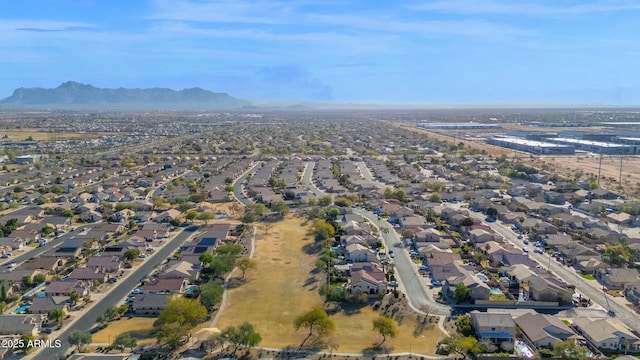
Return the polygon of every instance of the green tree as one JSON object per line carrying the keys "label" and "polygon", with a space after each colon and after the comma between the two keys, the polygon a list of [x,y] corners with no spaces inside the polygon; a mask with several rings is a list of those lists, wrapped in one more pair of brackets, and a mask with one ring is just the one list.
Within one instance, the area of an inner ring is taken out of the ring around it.
{"label": "green tree", "polygon": [[470,299],[471,297],[471,290],[466,286],[462,283],[458,283],[455,287],[454,293],[453,295],[457,302],[459,303],[464,302]]}
{"label": "green tree", "polygon": [[309,332],[306,338],[301,342],[300,348],[302,348],[308,339],[316,332],[316,336],[323,337],[327,336],[336,330],[335,323],[330,318],[322,306],[316,306],[309,311],[300,315],[294,319],[294,326],[295,330],[299,330],[301,328],[308,328]]}
{"label": "green tree", "polygon": [[113,321],[118,319],[120,317],[120,313],[117,308],[114,304],[114,306],[110,306],[105,312],[102,318],[105,322]]}
{"label": "green tree", "polygon": [[53,309],[48,312],[47,317],[48,320],[56,323],[58,327],[62,327],[63,320],[65,316],[64,310],[60,308],[56,308],[58,309]]}
{"label": "green tree", "polygon": [[197,219],[205,222],[205,225],[207,225],[209,221],[213,220],[215,218],[215,214],[213,212],[209,211],[205,211],[199,214],[198,213]]}
{"label": "green tree", "polygon": [[70,294],[69,298],[72,306],[76,305],[77,303],[81,298],[81,296],[79,292],[75,290],[73,290]]}
{"label": "green tree", "polygon": [[250,269],[256,269],[257,267],[257,263],[255,260],[248,258],[244,257],[246,258],[240,258],[236,260],[236,265],[242,272],[242,277],[244,280],[245,274],[245,272]]}
{"label": "green tree", "polygon": [[322,219],[313,219],[310,232],[315,236],[315,241],[324,241],[333,237],[335,233],[335,229],[334,226]]}
{"label": "green tree", "polygon": [[331,205],[333,201],[332,197],[329,195],[324,195],[318,199],[318,205],[323,207]]}
{"label": "green tree", "polygon": [[167,303],[164,310],[160,313],[158,319],[154,325],[154,333],[159,341],[166,342],[167,346],[173,349],[177,348],[189,334],[189,330],[206,319],[207,315],[207,309],[196,300],[184,298],[176,298]]}
{"label": "green tree", "polygon": [[377,332],[382,336],[382,341],[376,346],[380,346],[386,341],[386,337],[394,338],[398,335],[398,331],[397,326],[394,320],[387,317],[381,316],[373,320],[373,330]]}
{"label": "green tree", "polygon": [[587,358],[588,349],[586,347],[580,346],[576,344],[575,340],[570,339],[563,341],[557,342],[554,346],[553,351],[555,356],[565,360],[586,360]]}
{"label": "green tree", "polygon": [[200,285],[199,289],[200,291],[200,303],[208,309],[206,310],[212,311],[215,306],[221,302],[223,297],[224,291],[224,287],[218,284],[212,283],[207,283],[209,284]]}
{"label": "green tree", "polygon": [[226,328],[216,337],[219,342],[223,344],[230,344],[234,345],[234,354],[240,347],[244,347],[248,349],[259,344],[262,339],[260,334],[256,332],[252,324],[245,322],[238,327],[232,326]]}
{"label": "green tree", "polygon": [[44,226],[41,230],[42,234],[46,236],[54,233],[54,228],[50,226]]}
{"label": "green tree", "polygon": [[22,285],[26,288],[31,288],[33,285],[33,281],[31,276],[29,275],[24,275],[22,278]]}
{"label": "green tree", "polygon": [[162,197],[154,197],[152,201],[152,208],[155,210],[165,209],[169,206],[168,200]]}
{"label": "green tree", "polygon": [[465,356],[470,353],[475,354],[482,352],[482,347],[476,338],[471,336],[465,337],[459,334],[455,334],[444,338],[441,342],[446,348],[449,353],[453,353],[454,352]]}
{"label": "green tree", "polygon": [[497,214],[498,214],[498,210],[497,209],[493,207],[489,207],[486,211],[487,216],[491,217],[492,218],[496,218]]}
{"label": "green tree", "polygon": [[219,255],[227,256],[237,256],[242,253],[244,249],[241,245],[234,243],[229,242],[220,246],[216,249],[216,253]]}
{"label": "green tree", "polygon": [[123,352],[124,352],[125,348],[129,348],[132,349],[136,347],[137,345],[137,340],[131,336],[130,332],[126,332],[118,335],[117,336],[114,340],[111,346],[114,348],[119,349]]}
{"label": "green tree", "polygon": [[468,217],[461,222],[462,227],[463,226],[472,226],[474,224],[473,219],[472,219]]}
{"label": "green tree", "polygon": [[211,269],[212,275],[215,278],[220,278],[225,274],[231,271],[235,267],[236,256],[226,255],[218,255],[213,257],[211,262],[208,267]]}
{"label": "green tree", "polygon": [[176,323],[178,324],[192,327],[204,321],[207,315],[206,308],[194,300],[185,298],[177,298],[168,302],[164,309],[160,314],[158,318],[158,323],[162,324],[171,323]]}
{"label": "green tree", "polygon": [[27,353],[34,347],[34,342],[35,338],[33,336],[24,334],[22,335],[21,336],[21,342],[19,350],[26,354]]}
{"label": "green tree", "polygon": [[442,199],[441,195],[437,192],[433,192],[429,198],[430,203],[431,202],[435,202],[439,203]]}
{"label": "green tree", "polygon": [[208,252],[204,252],[199,256],[199,260],[203,265],[204,267],[208,267],[213,261],[214,255]]}
{"label": "green tree", "polygon": [[281,201],[276,201],[271,204],[271,210],[277,213],[280,218],[282,218],[287,215],[290,211],[289,207],[283,202]]}
{"label": "green tree", "polygon": [[185,217],[187,221],[191,221],[192,222],[197,218],[199,214],[198,211],[194,210],[190,210],[186,213]]}
{"label": "green tree", "polygon": [[472,324],[470,316],[467,314],[459,316],[456,320],[456,324],[458,332],[464,336],[471,336],[473,333]]}
{"label": "green tree", "polygon": [[343,207],[351,207],[353,203],[349,198],[343,197],[339,197],[335,199],[334,203],[336,206]]}
{"label": "green tree", "polygon": [[124,257],[127,262],[130,262],[136,259],[140,254],[140,250],[136,248],[130,248],[124,252]]}
{"label": "green tree", "polygon": [[74,330],[68,335],[67,341],[72,345],[76,346],[77,350],[81,352],[85,345],[92,343],[92,338],[91,334],[85,331],[79,330]]}

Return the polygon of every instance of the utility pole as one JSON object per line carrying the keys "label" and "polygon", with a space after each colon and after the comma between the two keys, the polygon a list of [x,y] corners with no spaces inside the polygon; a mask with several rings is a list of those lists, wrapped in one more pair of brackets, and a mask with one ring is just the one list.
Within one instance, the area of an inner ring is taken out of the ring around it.
{"label": "utility pole", "polygon": [[621,189],[623,189],[622,184],[622,175],[623,159],[624,155],[622,154],[621,153],[620,160],[619,177],[619,185]]}
{"label": "utility pole", "polygon": [[600,185],[601,169],[602,163],[602,159],[603,155],[604,154],[600,153],[599,163],[598,172],[597,182],[598,188]]}

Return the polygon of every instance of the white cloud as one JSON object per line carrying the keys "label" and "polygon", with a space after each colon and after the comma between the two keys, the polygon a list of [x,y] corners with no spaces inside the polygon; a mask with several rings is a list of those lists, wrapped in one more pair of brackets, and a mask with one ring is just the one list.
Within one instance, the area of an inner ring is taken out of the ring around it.
{"label": "white cloud", "polygon": [[501,1],[495,0],[440,0],[436,1],[430,1],[410,6],[411,9],[437,12],[459,14],[484,14],[507,15],[518,15],[538,17],[560,17],[618,12],[636,11],[640,10],[640,4],[636,1],[584,1],[572,4],[567,1],[555,1],[547,3],[539,2],[526,2],[505,0]]}

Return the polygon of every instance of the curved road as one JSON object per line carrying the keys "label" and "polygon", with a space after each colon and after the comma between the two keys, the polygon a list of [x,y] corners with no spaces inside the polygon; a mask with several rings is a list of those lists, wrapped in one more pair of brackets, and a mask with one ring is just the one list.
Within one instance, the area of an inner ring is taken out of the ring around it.
{"label": "curved road", "polygon": [[[419,277],[416,266],[403,249],[403,245],[396,231],[385,222],[380,222],[377,215],[363,209],[355,208],[352,210],[358,214],[369,220],[373,225],[389,229],[388,234],[384,236],[385,244],[388,249],[398,249],[395,253],[394,263],[398,276],[399,283],[404,287],[407,296],[412,307],[418,310],[426,306],[429,310],[430,314],[447,316],[451,314],[451,307],[435,302],[427,293],[424,286]],[[303,174],[303,181],[310,191],[317,196],[328,195],[315,186],[312,181],[312,176],[315,163],[311,162],[307,162]]]}
{"label": "curved road", "polygon": [[233,195],[239,202],[245,206],[253,205],[253,201],[247,197],[243,190],[242,184],[249,174],[260,165],[262,164],[262,162],[258,162],[252,166],[247,170],[240,176],[234,180],[233,184]]}

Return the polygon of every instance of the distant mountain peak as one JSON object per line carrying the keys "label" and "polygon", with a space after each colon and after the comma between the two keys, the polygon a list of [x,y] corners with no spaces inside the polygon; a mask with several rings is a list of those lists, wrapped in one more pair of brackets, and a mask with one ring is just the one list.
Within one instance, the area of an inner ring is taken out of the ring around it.
{"label": "distant mountain peak", "polygon": [[120,87],[116,89],[98,88],[91,85],[68,80],[54,89],[38,88],[17,88],[11,96],[0,101],[0,107],[27,108],[80,108],[138,110],[204,110],[227,109],[239,109],[251,105],[248,101],[236,98],[224,93],[216,93],[197,87],[182,90],[178,91],[166,88],[130,89]]}

